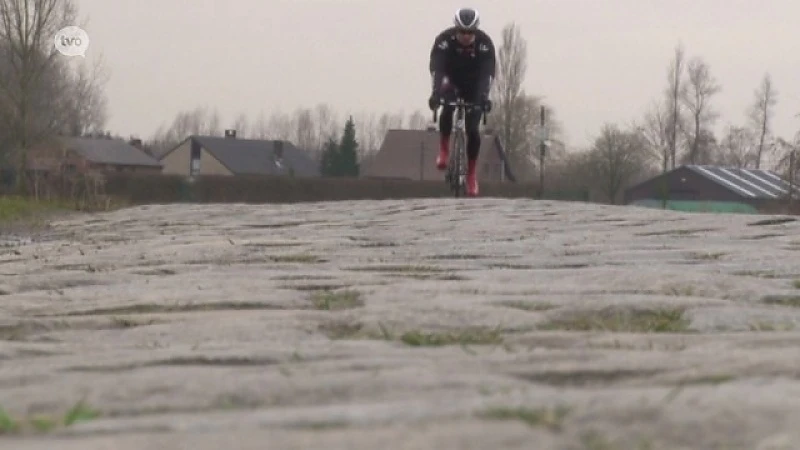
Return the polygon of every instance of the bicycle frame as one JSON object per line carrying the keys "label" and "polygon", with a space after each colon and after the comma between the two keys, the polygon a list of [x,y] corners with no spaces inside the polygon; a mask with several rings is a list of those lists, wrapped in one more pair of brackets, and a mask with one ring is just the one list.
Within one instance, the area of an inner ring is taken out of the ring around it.
{"label": "bicycle frame", "polygon": [[[449,163],[445,175],[445,179],[453,193],[455,197],[466,195],[466,178],[467,164],[465,122],[466,110],[479,107],[471,103],[465,102],[461,97],[455,101],[449,102],[439,102],[443,106],[451,106],[455,107],[455,111],[454,124],[451,136],[453,137]],[[433,110],[433,122],[437,123],[437,115],[438,109]],[[487,119],[487,115],[483,113],[483,123],[485,126]]]}

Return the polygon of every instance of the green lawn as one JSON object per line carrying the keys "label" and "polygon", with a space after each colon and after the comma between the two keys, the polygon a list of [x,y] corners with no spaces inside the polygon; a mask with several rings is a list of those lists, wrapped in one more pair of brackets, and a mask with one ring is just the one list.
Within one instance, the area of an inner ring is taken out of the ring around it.
{"label": "green lawn", "polygon": [[46,201],[37,201],[33,199],[19,196],[0,196],[0,223],[5,223],[19,220],[34,219],[41,217],[46,214],[70,210],[68,206],[61,203]]}

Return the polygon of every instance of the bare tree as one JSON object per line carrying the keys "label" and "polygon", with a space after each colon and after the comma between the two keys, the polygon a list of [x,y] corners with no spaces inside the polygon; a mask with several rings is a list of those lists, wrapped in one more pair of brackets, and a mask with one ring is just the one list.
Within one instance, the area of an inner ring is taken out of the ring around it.
{"label": "bare tree", "polygon": [[547,172],[545,186],[547,190],[552,192],[559,191],[570,191],[583,190],[591,192],[597,189],[597,174],[593,173],[590,166],[590,152],[586,150],[564,152],[547,162]]}
{"label": "bare tree", "polygon": [[215,109],[211,109],[208,107],[197,107],[191,110],[181,111],[177,113],[169,127],[161,126],[150,140],[149,145],[152,147],[155,154],[162,154],[172,148],[191,135],[218,136],[222,135],[221,122],[219,112]]}
{"label": "bare tree", "polygon": [[691,115],[693,127],[689,136],[690,146],[685,160],[691,164],[709,162],[708,147],[702,146],[704,136],[703,131],[708,130],[719,115],[711,108],[710,100],[713,95],[719,92],[721,88],[710,73],[709,66],[702,58],[697,57],[688,62],[688,82],[686,88],[682,93],[682,100]]}
{"label": "bare tree", "polygon": [[380,147],[388,131],[392,129],[403,129],[404,115],[398,112],[399,113],[384,113],[379,117],[375,131],[378,144],[377,147]]}
{"label": "bare tree", "polygon": [[285,113],[278,111],[274,111],[270,116],[267,122],[267,136],[264,138],[289,141],[295,133],[296,128],[293,117],[292,117]]}
{"label": "bare tree", "polygon": [[245,138],[249,138],[251,130],[248,118],[245,113],[239,113],[233,123],[232,127],[236,132],[238,137]]}
{"label": "bare tree", "polygon": [[83,63],[73,70],[60,70],[60,75],[64,81],[64,91],[70,94],[64,97],[68,105],[63,117],[66,124],[66,132],[73,135],[82,135],[99,132],[104,129],[108,118],[107,111],[108,102],[104,92],[105,84],[109,78],[99,58],[90,70]]}
{"label": "bare tree", "polygon": [[379,115],[374,112],[363,112],[357,115],[356,126],[357,139],[359,143],[359,156],[365,156],[377,152],[380,148],[389,129],[403,129],[404,114],[400,112],[396,113],[389,113],[385,112]]}
{"label": "bare tree", "polygon": [[339,133],[340,133],[337,115],[331,106],[327,104],[318,104],[315,110],[315,120],[317,128],[316,144],[315,145],[319,152],[322,152],[323,148],[328,140],[329,139],[339,140]]}
{"label": "bare tree", "polygon": [[755,155],[755,168],[760,168],[764,154],[764,152],[767,148],[767,141],[771,133],[771,121],[773,114],[773,109],[777,102],[777,93],[772,84],[771,76],[766,73],[759,88],[755,94],[756,98],[748,114],[752,126],[755,132],[758,136],[758,144]]}
{"label": "bare tree", "polygon": [[309,153],[314,157],[318,156],[321,149],[317,147],[318,134],[316,126],[314,122],[313,111],[309,108],[300,108],[294,112],[295,138],[292,140],[297,147]]}
{"label": "bare tree", "polygon": [[646,114],[643,123],[639,125],[634,124],[635,129],[639,130],[646,142],[650,157],[660,163],[662,173],[667,172],[669,169],[671,154],[670,140],[671,126],[670,113],[668,110],[668,103],[654,102],[649,110]]}
{"label": "bare tree", "polygon": [[267,139],[269,136],[269,122],[263,110],[261,110],[256,118],[252,128],[251,138],[256,139]]}
{"label": "bare tree", "polygon": [[646,171],[647,161],[647,145],[639,131],[625,131],[620,129],[615,125],[606,124],[603,128],[588,156],[588,163],[592,173],[601,187],[607,200],[612,204],[616,203],[623,189],[633,181],[641,174]]}
{"label": "bare tree", "polygon": [[380,118],[373,112],[362,112],[356,115],[355,123],[356,125],[356,138],[359,143],[358,151],[360,158],[378,151],[384,137],[380,134]]}
{"label": "bare tree", "polygon": [[406,128],[414,130],[423,130],[427,129],[429,121],[422,113],[421,111],[417,110],[412,113],[408,118]]}
{"label": "bare tree", "polygon": [[[516,98],[511,110],[513,114],[510,141],[516,143],[516,149],[509,152],[506,148],[512,169],[519,180],[532,180],[537,178],[536,168],[540,150],[535,132],[537,125],[541,125],[541,109],[542,105],[539,98],[525,94]],[[552,117],[546,117],[547,122],[551,121]]]}
{"label": "bare tree", "polygon": [[746,127],[734,126],[729,126],[727,131],[719,146],[715,159],[715,163],[720,165],[743,168],[751,167],[756,164],[755,137],[752,131]]}
{"label": "bare tree", "polygon": [[[105,100],[100,89],[103,81],[92,79],[93,74],[74,70],[74,65],[67,64],[64,57],[57,52],[53,43],[53,38],[61,28],[77,23],[77,8],[72,0],[0,0],[0,93],[0,129],[6,130],[5,141],[13,154],[5,156],[13,159],[20,175],[24,175],[28,162],[28,149],[65,132],[82,132],[105,121]],[[23,187],[24,177],[18,176],[18,188]]]}
{"label": "bare tree", "polygon": [[[799,131],[792,142],[783,138],[777,138],[775,141],[776,150],[778,154],[776,160],[771,169],[781,173],[786,174],[787,178],[791,176],[797,185],[798,173],[792,173],[799,170],[800,161],[797,160],[800,158],[800,133]],[[795,162],[793,167],[791,162]],[[794,161],[792,159],[794,153]]]}
{"label": "bare tree", "polygon": [[[537,136],[534,135],[537,125],[541,125],[541,117],[540,110],[543,104],[541,98],[526,93],[522,86],[527,72],[527,45],[517,25],[512,22],[504,27],[497,55],[498,63],[497,77],[492,86],[492,98],[495,106],[487,119],[487,128],[498,135],[512,166],[520,180],[536,177],[535,168],[539,159],[539,150],[535,144]],[[546,122],[550,141],[558,143],[561,130],[561,126],[554,117],[553,108],[547,107]]]}
{"label": "bare tree", "polygon": [[681,94],[683,90],[682,81],[683,74],[684,52],[683,46],[680,44],[674,49],[674,58],[670,64],[668,72],[668,80],[669,84],[666,93],[667,106],[670,112],[669,119],[667,123],[667,140],[669,151],[670,168],[674,170],[676,163],[678,132],[680,126],[681,116]]}
{"label": "bare tree", "polygon": [[513,22],[503,27],[501,43],[497,51],[498,72],[492,87],[492,95],[494,103],[494,109],[487,119],[488,126],[497,131],[506,151],[512,159],[521,159],[518,154],[527,151],[526,142],[527,126],[532,117],[523,117],[520,111],[538,99],[523,100],[525,94],[522,87],[527,69],[527,44],[521,34],[517,25]]}
{"label": "bare tree", "polygon": [[222,136],[221,118],[219,112],[216,108],[211,108],[207,106],[200,106],[191,111],[187,111],[183,113],[186,119],[188,126],[188,132],[178,138],[182,140],[189,134],[205,135],[210,136]]}

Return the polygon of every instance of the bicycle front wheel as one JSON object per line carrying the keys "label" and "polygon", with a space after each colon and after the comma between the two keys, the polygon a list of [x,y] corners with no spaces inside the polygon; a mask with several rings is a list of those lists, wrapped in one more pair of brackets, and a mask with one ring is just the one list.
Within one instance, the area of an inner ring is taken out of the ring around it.
{"label": "bicycle front wheel", "polygon": [[451,188],[455,196],[458,197],[466,195],[466,161],[465,155],[466,149],[465,134],[459,130],[454,135],[451,166],[452,170]]}

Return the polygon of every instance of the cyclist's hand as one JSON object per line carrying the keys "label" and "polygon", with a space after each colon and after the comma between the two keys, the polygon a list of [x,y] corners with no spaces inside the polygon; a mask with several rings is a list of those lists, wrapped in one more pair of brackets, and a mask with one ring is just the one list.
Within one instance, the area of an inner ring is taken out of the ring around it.
{"label": "cyclist's hand", "polygon": [[440,97],[437,92],[433,92],[429,98],[428,102],[430,110],[436,110],[440,105]]}

